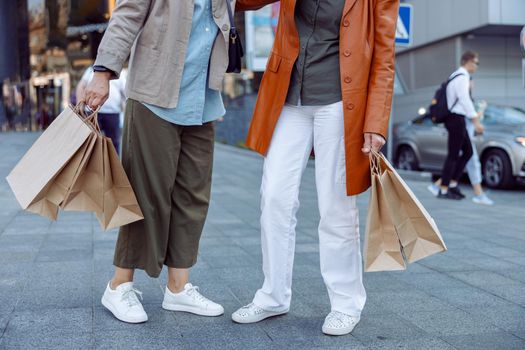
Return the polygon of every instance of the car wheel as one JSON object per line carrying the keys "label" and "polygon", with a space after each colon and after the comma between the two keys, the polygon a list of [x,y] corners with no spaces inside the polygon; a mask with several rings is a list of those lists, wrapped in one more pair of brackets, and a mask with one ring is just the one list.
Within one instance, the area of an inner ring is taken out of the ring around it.
{"label": "car wheel", "polygon": [[410,146],[401,146],[398,151],[396,165],[398,169],[407,170],[413,170],[411,171],[419,170],[419,166],[416,154]]}
{"label": "car wheel", "polygon": [[483,176],[485,183],[488,187],[501,189],[511,187],[514,182],[514,179],[512,175],[512,168],[510,160],[505,151],[498,149],[494,149],[487,152],[487,153],[483,158]]}

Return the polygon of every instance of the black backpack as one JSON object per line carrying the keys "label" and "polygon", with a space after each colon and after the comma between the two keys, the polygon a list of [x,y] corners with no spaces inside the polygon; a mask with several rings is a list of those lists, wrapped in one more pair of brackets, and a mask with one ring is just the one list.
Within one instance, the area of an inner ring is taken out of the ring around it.
{"label": "black backpack", "polygon": [[[460,73],[450,78],[446,81],[442,83],[440,87],[436,91],[434,97],[431,104],[429,108],[429,113],[432,120],[435,124],[439,124],[445,122],[447,116],[451,114],[451,112],[448,107],[448,103],[446,95],[446,92],[448,84],[457,77],[465,74]],[[452,106],[451,109],[455,106],[458,101],[457,99]]]}

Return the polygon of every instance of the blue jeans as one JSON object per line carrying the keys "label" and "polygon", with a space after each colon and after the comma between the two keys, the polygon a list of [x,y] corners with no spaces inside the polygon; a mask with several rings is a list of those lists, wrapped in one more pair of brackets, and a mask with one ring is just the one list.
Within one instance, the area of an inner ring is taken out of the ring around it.
{"label": "blue jeans", "polygon": [[472,146],[472,156],[468,162],[467,161],[466,167],[470,181],[472,185],[480,184],[482,181],[481,165],[478,153],[476,147],[474,143],[475,133],[475,128],[473,123],[468,118],[466,122],[467,130]]}

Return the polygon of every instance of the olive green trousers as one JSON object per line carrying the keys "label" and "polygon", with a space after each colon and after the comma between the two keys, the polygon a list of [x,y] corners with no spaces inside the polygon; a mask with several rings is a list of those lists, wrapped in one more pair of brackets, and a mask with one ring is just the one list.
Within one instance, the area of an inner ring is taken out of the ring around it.
{"label": "olive green trousers", "polygon": [[208,211],[210,197],[214,142],[214,123],[207,123],[201,126],[186,126],[176,125],[160,118],[139,102],[129,99],[126,106],[122,148],[122,163],[131,183],[144,216],[143,220],[121,227],[115,250],[114,265],[123,268],[145,270],[150,277],[158,277],[164,265],[175,268],[189,268],[196,263],[200,238]]}

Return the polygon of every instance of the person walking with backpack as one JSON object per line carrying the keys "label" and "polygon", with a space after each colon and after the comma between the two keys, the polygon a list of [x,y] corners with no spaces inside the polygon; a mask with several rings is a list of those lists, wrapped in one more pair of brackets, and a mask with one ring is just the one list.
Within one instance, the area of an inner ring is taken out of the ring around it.
{"label": "person walking with backpack", "polygon": [[479,64],[479,56],[476,52],[470,51],[466,51],[461,58],[461,67],[451,74],[446,86],[446,100],[448,109],[450,113],[446,114],[443,121],[448,132],[448,153],[443,167],[439,192],[437,198],[459,200],[465,197],[458,188],[458,181],[462,174],[467,163],[472,156],[473,152],[472,144],[466,126],[466,118],[470,119],[474,125],[476,132],[483,133],[483,127],[480,121],[481,114],[476,111],[470,95],[470,76],[477,71]]}
{"label": "person walking with backpack", "polygon": [[[472,201],[477,204],[489,205],[493,205],[494,203],[483,190],[481,185],[482,181],[481,164],[475,143],[475,137],[480,134],[481,129],[478,123],[473,123],[471,119],[467,118],[466,121],[466,126],[472,146],[473,154],[467,163],[466,168],[474,194]],[[440,178],[426,188],[436,197],[439,193],[440,187],[442,182],[442,178]],[[474,104],[476,105],[476,109],[479,113],[483,114],[487,106],[486,101],[482,100]],[[473,86],[474,84],[471,77],[470,86],[471,99],[474,101],[472,97]]]}

